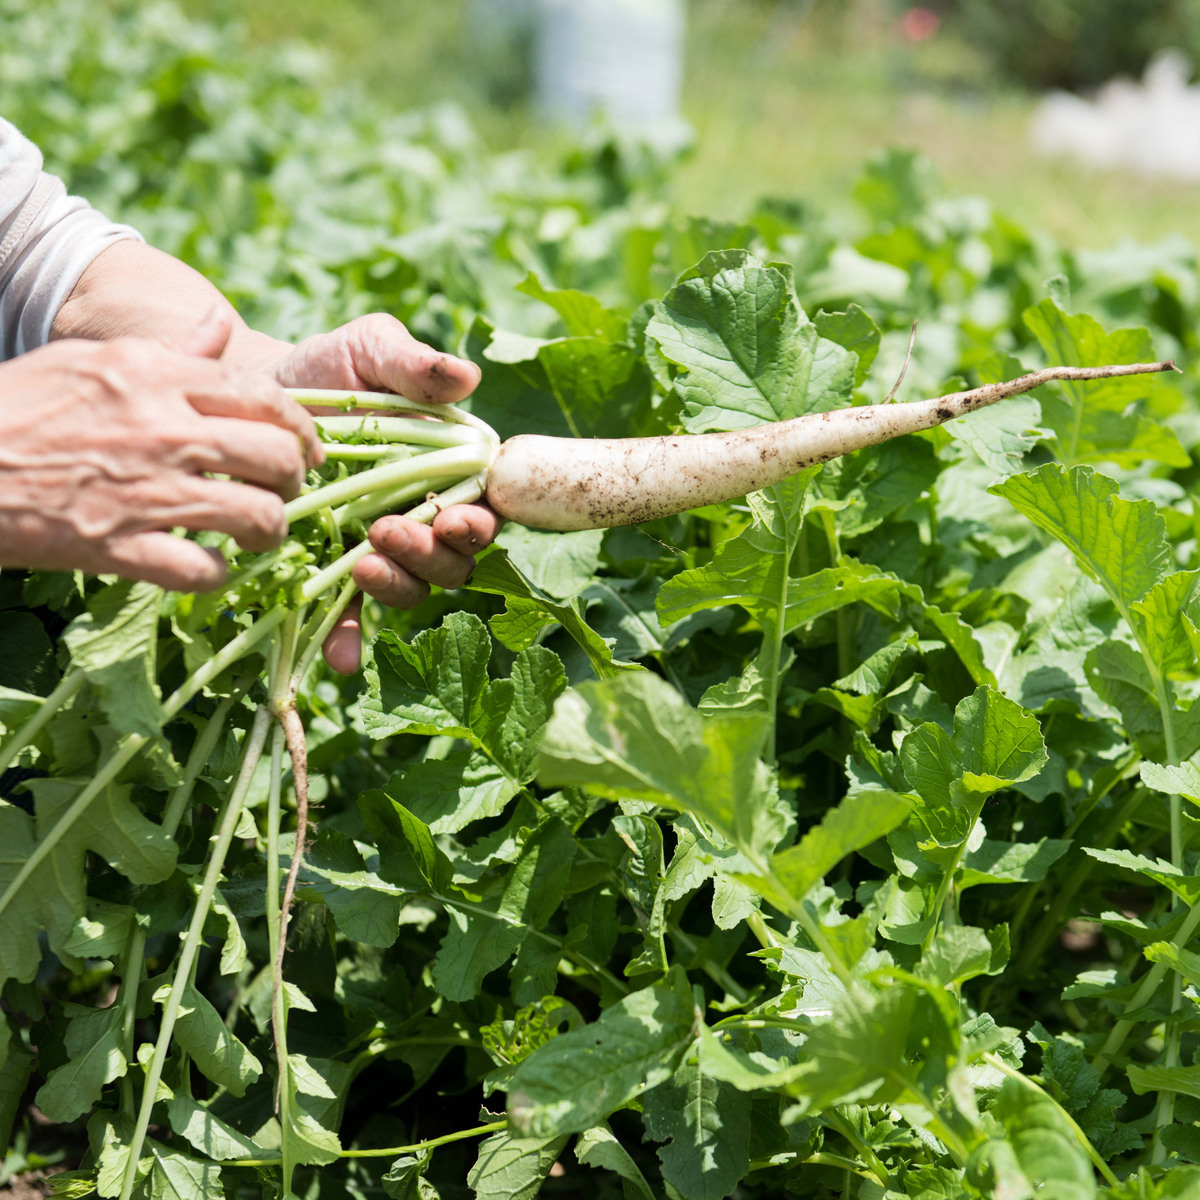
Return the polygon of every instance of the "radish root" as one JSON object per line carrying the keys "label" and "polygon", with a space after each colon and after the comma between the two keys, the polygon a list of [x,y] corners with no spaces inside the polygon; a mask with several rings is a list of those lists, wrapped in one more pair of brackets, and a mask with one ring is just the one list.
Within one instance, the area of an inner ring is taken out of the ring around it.
{"label": "radish root", "polygon": [[902,435],[925,430],[1052,381],[1081,381],[1178,370],[1172,361],[1092,367],[1050,367],[1014,379],[921,401],[843,408],[728,432],[617,439],[578,439],[523,435],[505,441],[488,472],[486,500],[499,515],[535,528],[560,531],[606,528],[640,523],[737,498],[780,482],[805,468]]}

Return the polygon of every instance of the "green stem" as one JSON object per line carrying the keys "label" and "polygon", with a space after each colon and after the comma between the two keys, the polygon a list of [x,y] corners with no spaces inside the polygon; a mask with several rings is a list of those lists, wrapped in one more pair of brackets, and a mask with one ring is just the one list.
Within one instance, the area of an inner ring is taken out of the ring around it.
{"label": "green stem", "polygon": [[413,457],[417,452],[408,447],[379,443],[361,445],[324,442],[323,447],[327,461],[348,461],[352,462],[375,461],[396,461]]}
{"label": "green stem", "polygon": [[1119,1185],[1119,1181],[1106,1162],[1096,1149],[1082,1129],[1061,1104],[1060,1104],[1032,1079],[1017,1070],[993,1053],[988,1052],[983,1055],[984,1061],[997,1070],[1048,1100],[1057,1108],[1060,1116],[1072,1130],[1077,1140],[1101,1175],[1109,1185],[1115,1187]]}
{"label": "green stem", "polygon": [[289,683],[290,695],[295,696],[311,664],[338,620],[358,590],[357,585],[351,580],[345,583],[335,598],[324,608],[317,611],[299,634],[297,644],[299,661],[292,673]]}
{"label": "green stem", "polygon": [[138,1165],[170,1045],[174,1027],[202,940],[203,927],[209,913],[228,851],[266,738],[271,716],[265,709],[259,709],[246,744],[239,773],[219,816],[217,832],[188,930],[184,938],[171,990],[165,1003],[159,1033],[144,1085],[141,1105],[130,1146],[126,1170],[123,1178],[120,1200],[130,1200],[136,1180]]}
{"label": "green stem", "polygon": [[[854,666],[852,650],[850,643],[849,616],[847,609],[843,606],[838,608],[835,613],[835,622],[837,646],[838,677],[841,678],[850,673]],[[831,567],[836,567],[840,559],[840,542],[833,514],[823,511],[822,516]]]}
{"label": "green stem", "polygon": [[[272,736],[267,818],[266,889],[265,894],[269,944],[271,948],[272,969],[278,979],[282,977],[278,949],[280,942],[280,891],[281,881],[279,839],[280,831],[283,764],[285,737],[282,725],[277,722]],[[282,1195],[289,1195],[291,1191],[292,1162],[290,1109],[292,1100],[289,1057],[287,1047],[287,1008],[285,990],[276,986],[272,996],[272,1023],[277,1063],[277,1102],[280,1129],[283,1171]]]}
{"label": "green stem", "polygon": [[885,1190],[890,1187],[890,1177],[886,1168],[878,1157],[836,1110],[830,1110],[822,1113],[820,1119],[844,1138],[852,1146],[867,1165],[874,1177]]}
{"label": "green stem", "polygon": [[[878,1175],[871,1171],[865,1170],[851,1160],[829,1152],[822,1151],[809,1156],[801,1160],[803,1166],[808,1164],[829,1166],[842,1169],[875,1183],[880,1181]],[[749,1170],[768,1169],[776,1164],[769,1161],[762,1162],[751,1162]]]}
{"label": "green stem", "polygon": [[[1074,818],[1062,832],[1061,839],[1072,840],[1085,821],[1093,814],[1098,806],[1117,784],[1124,781],[1135,772],[1141,761],[1141,756],[1135,751],[1131,751],[1107,785],[1098,790],[1081,804]],[[1045,880],[1039,880],[1022,886],[1017,903],[1014,907],[1014,915],[1009,923],[1011,944],[1021,944],[1020,933]],[[1063,893],[1056,878],[1056,899]],[[1048,720],[1045,732],[1050,728]]]}
{"label": "green stem", "polygon": [[954,910],[953,879],[960,864],[972,831],[983,808],[980,807],[971,812],[971,823],[966,836],[956,849],[953,859],[944,873],[933,903],[933,919],[929,930],[923,940],[922,951],[928,951],[937,933],[940,921],[943,926],[958,923],[949,918],[957,916]]}
{"label": "green stem", "polygon": [[[705,959],[696,965],[729,995],[734,997],[739,1003],[746,1003],[750,998],[750,993],[729,974],[728,970],[721,966]],[[668,931],[671,937],[685,953],[694,958],[698,947],[698,942],[676,925],[671,924]]]}
{"label": "green stem", "polygon": [[[793,897],[785,886],[774,875],[767,861],[760,854],[740,845],[741,850],[753,864],[757,873],[770,881],[772,893],[784,902],[780,910],[798,923],[845,987],[849,991],[852,985],[852,974],[837,948],[825,935],[819,921],[812,916],[805,904],[803,897]],[[773,896],[771,903],[780,906]]]}
{"label": "green stem", "polygon": [[470,445],[451,447],[371,468],[303,494],[284,505],[284,515],[289,523],[328,507],[358,499],[369,493],[424,481],[473,476],[488,467],[493,452],[486,444],[478,442]]}
{"label": "green stem", "polygon": [[[229,711],[245,689],[239,688],[235,695],[221,701],[195,742],[187,760],[182,781],[173,791],[164,812],[162,827],[170,836],[174,836],[198,778],[225,727]],[[135,1062],[134,1050],[137,998],[144,961],[144,953],[148,929],[139,923],[133,930],[122,961],[121,988],[116,1003],[122,1007],[121,1022],[121,1045],[123,1058],[127,1065]],[[121,1108],[130,1120],[134,1120],[132,1078],[128,1070],[121,1080]]]}
{"label": "green stem", "polygon": [[[1097,860],[1087,856],[1082,856],[1067,878],[1056,891],[1053,899],[1024,945],[1011,970],[1014,979],[1025,979],[1053,936],[1059,931],[1065,911],[1097,865]],[[1088,844],[1100,849],[1107,849],[1145,794],[1144,789],[1135,788],[1115,811],[1099,836]]]}
{"label": "green stem", "polygon": [[[423,404],[394,394],[360,390],[351,391],[341,390],[304,388],[300,389],[285,389],[294,401],[306,407],[333,407],[341,410],[362,409],[412,413],[434,418],[440,422],[467,426],[483,434],[486,440],[498,445],[499,440],[494,430],[483,421],[456,405]],[[374,419],[374,413],[362,413],[362,419]],[[329,420],[318,416],[317,420]]]}
{"label": "green stem", "polygon": [[241,699],[248,685],[248,681],[241,681],[235,688],[234,693],[220,702],[194,743],[185,766],[182,780],[172,792],[165,807],[161,824],[163,831],[174,837],[195,787],[196,780],[210,757],[225,726],[228,715],[233,705]]}
{"label": "green stem", "polygon": [[622,995],[628,995],[630,991],[629,985],[604,968],[570,946],[565,946],[560,938],[524,923],[503,913],[493,911],[468,901],[431,892],[429,897],[445,906],[455,908],[461,911],[488,918],[526,931],[527,936],[531,935],[559,949],[563,957],[582,967],[598,978],[606,981]]}
{"label": "green stem", "polygon": [[[1168,1151],[1161,1139],[1160,1131],[1174,1123],[1175,1099],[1176,1095],[1173,1091],[1165,1090],[1159,1094],[1155,1119],[1155,1136],[1151,1154],[1151,1165],[1159,1165],[1165,1161]],[[1164,1067],[1171,1069],[1180,1066],[1180,1049],[1181,1031],[1178,1022],[1171,1022],[1166,1031],[1164,1051]],[[1174,974],[1172,981],[1171,1012],[1176,1013],[1182,1005],[1182,982],[1179,974]]]}
{"label": "green stem", "polygon": [[746,925],[763,949],[777,948],[780,943],[773,931],[768,927],[760,910],[756,909],[746,918]]}
{"label": "green stem", "polygon": [[134,928],[121,961],[121,986],[116,1002],[121,1010],[121,1042],[122,1058],[126,1066],[120,1085],[120,1107],[122,1115],[131,1122],[136,1118],[132,1075],[130,1069],[134,1061],[134,1044],[136,1029],[137,996],[141,981],[147,932],[139,923]]}
{"label": "green stem", "polygon": [[358,437],[366,440],[365,444],[323,443],[327,457],[350,449],[375,448],[394,452],[412,444],[440,448],[479,442],[482,431],[440,419],[432,421],[422,417],[372,416],[340,416],[336,417],[316,416],[314,420],[320,434],[338,437]]}
{"label": "green stem", "polygon": [[812,1022],[783,1017],[762,1015],[753,1017],[745,1016],[734,1016],[721,1019],[713,1025],[712,1029],[726,1032],[736,1030],[754,1031],[761,1029],[782,1029],[792,1032],[807,1034],[812,1032]]}
{"label": "green stem", "polygon": [[[1093,1063],[1098,1074],[1102,1077],[1107,1070],[1112,1057],[1119,1052],[1135,1022],[1128,1020],[1121,1020],[1114,1026]],[[1145,1007],[1157,989],[1169,968],[1166,962],[1157,962],[1146,972],[1136,993],[1129,1003],[1128,1009],[1135,1012]],[[1200,904],[1191,908],[1172,940],[1172,944],[1180,948],[1185,947],[1200,924]]]}
{"label": "green stem", "polygon": [[225,608],[235,593],[248,583],[266,573],[278,564],[307,554],[306,548],[300,543],[294,540],[288,540],[284,544],[272,551],[257,555],[247,567],[230,576],[222,590],[201,601],[211,611]]}
{"label": "green stem", "polygon": [[[364,541],[308,580],[299,590],[299,600],[304,603],[310,602],[351,573],[357,563],[375,549],[369,541]],[[442,509],[454,504],[472,503],[483,495],[487,475],[481,473],[461,482],[406,514],[411,519],[430,524]]]}
{"label": "green stem", "polygon": [[379,516],[405,510],[413,501],[424,498],[428,492],[428,480],[422,480],[399,487],[375,491],[341,506],[332,512],[334,522],[341,528],[354,527],[354,523],[371,521]]}
{"label": "green stem", "polygon": [[[4,913],[28,880],[92,803],[151,739],[131,733],[121,741],[112,755],[78,796],[37,843],[0,898],[0,916]],[[190,677],[163,705],[164,719],[169,720],[208,683],[248,652],[284,618],[286,610],[279,608],[263,615],[248,629],[233,639]]]}
{"label": "green stem", "polygon": [[12,733],[0,750],[0,773],[4,772],[16,758],[34,739],[41,730],[70,700],[82,686],[86,678],[85,673],[80,669],[72,669],[66,673],[50,695],[44,698],[36,712],[19,729]]}
{"label": "green stem", "polygon": [[965,1166],[970,1156],[970,1151],[966,1141],[943,1117],[939,1109],[931,1097],[924,1092],[915,1080],[902,1072],[893,1070],[888,1073],[888,1078],[896,1085],[912,1094],[929,1114],[930,1118],[928,1128],[946,1147],[959,1166]]}
{"label": "green stem", "polygon": [[[1167,765],[1175,765],[1179,762],[1173,721],[1174,706],[1167,690],[1166,682],[1157,663],[1142,645],[1140,637],[1138,639],[1146,666],[1150,668],[1163,727]],[[1165,1088],[1157,1098],[1155,1123],[1156,1133],[1151,1158],[1152,1165],[1160,1163],[1166,1158],[1166,1149],[1162,1144],[1157,1131],[1173,1123],[1175,1093]],[[1169,796],[1171,863],[1180,872],[1183,868],[1182,800],[1178,793]],[[1181,1030],[1178,1022],[1169,1017],[1164,1033],[1164,1063],[1168,1068],[1179,1065]],[[1177,975],[1171,991],[1170,1011],[1173,1018],[1182,1005],[1182,996]],[[1172,893],[1171,906],[1174,910],[1182,901]]]}
{"label": "green stem", "polygon": [[[375,1149],[341,1151],[340,1158],[387,1158],[410,1154],[420,1154],[442,1146],[507,1129],[508,1123],[505,1119],[423,1141],[400,1146]],[[277,1158],[232,1159],[220,1165],[230,1167],[277,1167],[281,1160]]]}

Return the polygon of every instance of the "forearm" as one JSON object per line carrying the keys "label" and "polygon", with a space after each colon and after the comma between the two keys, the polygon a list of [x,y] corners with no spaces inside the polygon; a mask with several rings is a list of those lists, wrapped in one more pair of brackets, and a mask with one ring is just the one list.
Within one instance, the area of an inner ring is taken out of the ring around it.
{"label": "forearm", "polygon": [[51,339],[68,338],[107,340],[122,336],[149,337],[170,344],[186,337],[215,306],[229,311],[234,329],[221,360],[245,369],[270,371],[292,346],[249,328],[219,291],[205,278],[179,260],[139,242],[123,240],[107,248],[89,266],[54,319]]}

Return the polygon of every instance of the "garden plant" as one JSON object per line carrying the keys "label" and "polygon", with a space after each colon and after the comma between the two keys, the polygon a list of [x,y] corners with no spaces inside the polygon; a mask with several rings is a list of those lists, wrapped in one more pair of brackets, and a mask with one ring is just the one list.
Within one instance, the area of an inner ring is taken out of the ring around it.
{"label": "garden plant", "polygon": [[[740,223],[675,212],[657,198],[671,163],[648,148],[597,132],[552,167],[484,152],[456,111],[386,117],[359,93],[326,87],[312,52],[292,46],[263,61],[232,34],[158,6],[8,0],[0,6],[0,107],[91,200],[211,276],[257,326],[290,338],[378,309],[481,364],[484,382],[458,415],[379,395],[300,396],[345,412],[318,418],[328,457],[288,509],[292,533],[276,552],[230,555],[230,584],[207,597],[67,574],[4,571],[0,583],[0,1127],[8,1140],[3,1179],[43,1167],[56,1194],[113,1197],[608,1197],[1154,1198],[1200,1193],[1199,954],[1200,530],[1194,505],[1200,273],[1184,241],[1090,253],[1056,245],[975,201],[940,196],[919,158],[891,151],[869,163],[844,216],[767,198]],[[652,511],[523,511],[520,488],[490,493],[514,518],[462,588],[404,614],[372,609],[365,671],[345,680],[319,662],[321,638],[349,598],[354,546],[373,515],[481,493],[500,438],[750,438],[769,422],[894,425],[927,413],[905,437],[796,456],[768,482],[747,476]],[[987,407],[949,398],[1036,373],[1026,389]]]}

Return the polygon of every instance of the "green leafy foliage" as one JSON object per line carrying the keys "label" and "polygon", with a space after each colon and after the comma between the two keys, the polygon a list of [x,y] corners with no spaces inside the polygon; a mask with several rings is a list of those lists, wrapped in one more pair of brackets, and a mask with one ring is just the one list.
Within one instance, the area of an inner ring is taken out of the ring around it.
{"label": "green leafy foliage", "polygon": [[551,165],[488,156],[457,112],[393,115],[330,85],[309,48],[255,55],[231,32],[156,6],[13,0],[0,7],[0,112],[24,127],[80,192],[213,278],[259,329],[292,338],[375,309],[395,313],[425,340],[475,357],[485,381],[469,405],[500,430],[599,436],[727,429],[885,400],[900,370],[915,314],[922,322],[897,404],[1055,363],[1128,362],[1176,354],[1186,375],[1056,384],[925,434],[866,450],[735,502],[630,529],[559,535],[509,528],[463,587],[410,613],[367,611],[373,636],[364,678],[342,681],[317,664],[299,686],[317,828],[305,849],[278,996],[271,975],[277,886],[290,854],[290,781],[264,763],[236,785],[281,636],[274,632],[176,702],[177,689],[293,594],[323,536],[314,524],[286,563],[218,602],[135,585],[6,570],[0,581],[0,752],[32,716],[45,716],[0,784],[0,1129],[68,1157],[62,1193],[194,1198],[627,1196],[638,1200],[1177,1197],[1194,1194],[1200,1149],[1195,1016],[1200,647],[1193,466],[1198,308],[1194,269],[1154,248],[1085,253],[1056,247],[976,203],[939,195],[921,158],[885,153],[856,188],[857,233],[785,198],[738,222],[689,218],[659,202],[664,160],[619,137],[597,134]]}

